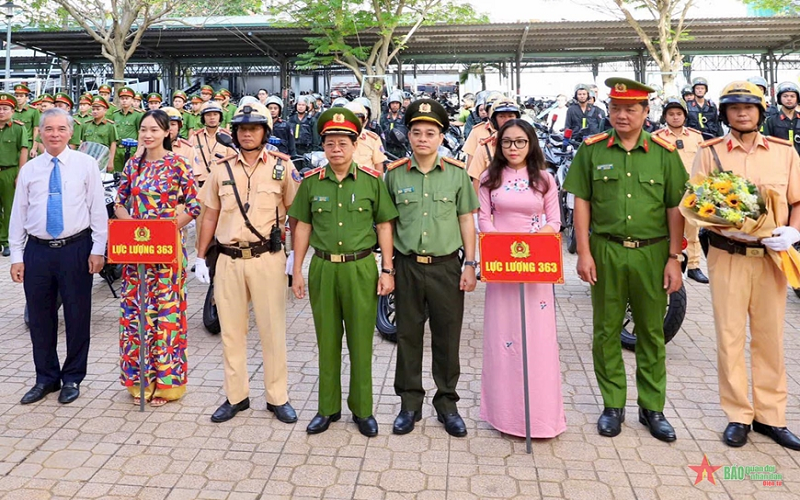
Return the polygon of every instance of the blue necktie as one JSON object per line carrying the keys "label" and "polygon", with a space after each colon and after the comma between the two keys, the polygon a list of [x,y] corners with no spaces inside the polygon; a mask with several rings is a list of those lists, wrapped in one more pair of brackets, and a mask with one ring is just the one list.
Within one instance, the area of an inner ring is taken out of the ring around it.
{"label": "blue necktie", "polygon": [[51,172],[49,183],[49,195],[47,205],[46,231],[55,239],[62,233],[64,228],[62,200],[61,176],[58,158],[54,157],[53,160],[54,166]]}

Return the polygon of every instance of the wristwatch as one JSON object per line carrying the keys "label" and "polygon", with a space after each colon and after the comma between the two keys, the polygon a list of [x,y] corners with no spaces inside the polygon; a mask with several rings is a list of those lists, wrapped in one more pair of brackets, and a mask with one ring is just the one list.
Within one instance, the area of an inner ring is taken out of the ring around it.
{"label": "wristwatch", "polygon": [[477,269],[477,268],[479,265],[478,261],[465,261],[464,264],[464,266],[471,266]]}
{"label": "wristwatch", "polygon": [[685,258],[683,254],[682,253],[679,253],[675,254],[670,254],[669,257],[676,260],[680,263],[684,262],[685,260]]}
{"label": "wristwatch", "polygon": [[391,276],[395,276],[396,274],[396,269],[394,268],[390,269],[384,268],[381,269],[382,273],[385,273],[390,275]]}

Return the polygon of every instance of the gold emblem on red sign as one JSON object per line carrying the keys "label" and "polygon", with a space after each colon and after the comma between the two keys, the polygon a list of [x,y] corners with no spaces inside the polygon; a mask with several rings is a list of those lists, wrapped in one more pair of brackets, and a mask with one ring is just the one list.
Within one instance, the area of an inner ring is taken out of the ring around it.
{"label": "gold emblem on red sign", "polygon": [[526,258],[530,256],[530,246],[525,242],[514,241],[511,246],[511,256],[515,258],[522,259]]}
{"label": "gold emblem on red sign", "polygon": [[151,238],[150,231],[147,227],[139,227],[135,229],[134,238],[135,242],[145,242],[150,241]]}

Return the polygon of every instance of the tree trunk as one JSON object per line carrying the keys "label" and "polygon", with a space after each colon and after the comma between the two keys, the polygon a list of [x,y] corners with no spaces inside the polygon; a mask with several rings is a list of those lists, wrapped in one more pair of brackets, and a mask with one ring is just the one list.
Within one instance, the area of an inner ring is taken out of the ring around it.
{"label": "tree trunk", "polygon": [[[114,82],[114,99],[118,101],[118,93],[119,89],[125,84],[121,82],[125,77],[125,70],[127,62],[128,61],[118,55],[113,61],[114,77],[113,75],[114,80],[120,80],[120,82]],[[119,103],[115,103],[118,105]]]}

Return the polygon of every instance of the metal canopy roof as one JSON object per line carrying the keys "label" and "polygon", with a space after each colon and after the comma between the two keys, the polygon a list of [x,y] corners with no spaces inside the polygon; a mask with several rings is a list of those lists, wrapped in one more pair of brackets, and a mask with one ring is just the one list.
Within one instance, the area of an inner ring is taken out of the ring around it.
{"label": "metal canopy roof", "polygon": [[[646,50],[637,34],[623,21],[598,21],[594,22],[545,22],[467,25],[441,25],[423,26],[418,29],[402,54],[403,61],[420,63],[469,62],[514,58],[520,51],[524,60],[539,58],[567,59],[634,55]],[[189,62],[239,62],[272,60],[276,63],[293,59],[309,48],[305,38],[312,35],[308,29],[273,27],[266,23],[238,23],[239,18],[222,18],[219,24],[206,23],[205,27],[167,26],[153,28],[147,31],[131,62],[175,60]],[[687,22],[689,39],[681,43],[682,53],[687,55],[702,54],[761,53],[769,51],[793,51],[800,46],[800,17],[775,17],[771,18],[728,18],[691,20]],[[24,29],[13,34],[13,43],[76,62],[105,62],[98,43],[82,30],[43,31]],[[373,31],[359,35],[362,44],[372,44],[377,36]],[[643,28],[652,36],[656,35],[656,22],[642,22]],[[410,28],[401,28],[396,31],[399,37]]]}

